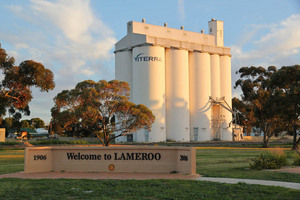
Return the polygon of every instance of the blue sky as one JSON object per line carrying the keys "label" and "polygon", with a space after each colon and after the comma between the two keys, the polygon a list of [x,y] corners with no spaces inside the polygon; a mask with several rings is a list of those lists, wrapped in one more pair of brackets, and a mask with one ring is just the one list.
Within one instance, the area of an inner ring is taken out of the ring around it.
{"label": "blue sky", "polygon": [[[38,117],[44,119],[46,123],[50,120],[50,110],[53,106],[53,98],[56,94],[64,89],[71,89],[80,81],[90,79],[97,81],[103,79],[109,80],[114,79],[114,44],[126,35],[126,25],[128,21],[141,21],[144,17],[147,23],[162,26],[166,21],[169,27],[178,28],[183,25],[185,30],[199,32],[203,28],[207,34],[209,20],[213,18],[224,21],[224,45],[232,49],[232,84],[237,78],[235,71],[244,66],[266,66],[274,65],[278,67],[291,65],[300,64],[300,0],[253,0],[249,1],[231,0],[155,0],[147,1],[135,0],[0,0],[0,42],[9,55],[15,57],[17,64],[25,60],[34,60],[43,64],[54,72],[56,85],[55,90],[48,93],[41,93],[37,90],[33,90],[34,98],[30,104],[31,114],[29,118]],[[239,93],[233,90],[233,96]]]}

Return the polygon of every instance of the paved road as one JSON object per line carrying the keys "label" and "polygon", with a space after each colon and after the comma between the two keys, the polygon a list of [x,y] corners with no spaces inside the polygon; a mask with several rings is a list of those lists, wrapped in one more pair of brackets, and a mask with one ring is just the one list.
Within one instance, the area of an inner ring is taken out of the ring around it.
{"label": "paved road", "polygon": [[287,188],[296,189],[300,190],[300,183],[285,182],[277,181],[258,180],[248,179],[243,179],[225,178],[221,178],[203,177],[198,177],[200,178],[196,178],[196,180],[203,181],[219,182],[222,183],[236,184],[240,182],[250,184],[254,184],[272,186],[278,186]]}

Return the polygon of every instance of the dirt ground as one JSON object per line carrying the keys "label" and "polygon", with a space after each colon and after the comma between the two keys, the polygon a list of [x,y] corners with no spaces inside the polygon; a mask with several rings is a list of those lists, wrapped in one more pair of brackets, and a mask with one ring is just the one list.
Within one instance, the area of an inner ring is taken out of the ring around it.
{"label": "dirt ground", "polygon": [[169,174],[149,173],[94,173],[72,172],[48,172],[36,173],[32,173],[16,172],[18,173],[6,174],[0,175],[0,178],[14,178],[35,179],[89,179],[133,179],[137,180],[156,179],[176,179],[195,180],[195,179],[200,177],[201,176],[197,174],[195,175],[173,174]]}
{"label": "dirt ground", "polygon": [[293,173],[300,174],[300,167],[296,167],[292,168],[284,168],[273,170],[276,171],[280,172]]}

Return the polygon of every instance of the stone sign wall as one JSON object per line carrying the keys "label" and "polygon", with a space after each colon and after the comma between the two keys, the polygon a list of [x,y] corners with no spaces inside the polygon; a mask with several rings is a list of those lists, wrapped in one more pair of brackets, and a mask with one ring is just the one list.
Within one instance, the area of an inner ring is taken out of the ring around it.
{"label": "stone sign wall", "polygon": [[25,151],[25,172],[48,172],[53,171],[76,172],[126,172],[149,173],[171,173],[196,174],[196,156],[194,148],[180,147],[164,147],[142,146],[122,146],[100,147],[84,147],[72,146],[70,147],[27,147]]}

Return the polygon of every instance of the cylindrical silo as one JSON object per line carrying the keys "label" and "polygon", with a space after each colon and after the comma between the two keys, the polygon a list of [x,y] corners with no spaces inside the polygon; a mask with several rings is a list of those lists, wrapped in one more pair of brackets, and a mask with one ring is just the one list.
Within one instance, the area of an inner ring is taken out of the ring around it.
{"label": "cylindrical silo", "polygon": [[191,141],[206,141],[211,140],[211,124],[210,126],[211,118],[211,105],[209,100],[209,96],[211,96],[211,82],[210,55],[207,53],[194,52],[190,52],[189,57],[189,65],[190,71],[189,69],[190,83],[190,125]]}
{"label": "cylindrical silo", "polygon": [[[116,80],[125,81],[130,84],[130,100],[132,100],[132,54],[131,50],[126,50],[124,51],[119,51],[115,53],[115,78]],[[124,137],[120,137],[116,138],[116,142],[127,142],[127,136],[122,136]]]}
{"label": "cylindrical silo", "polygon": [[[232,103],[231,84],[231,57],[229,56],[220,56],[220,93],[222,98],[223,96],[225,100],[229,107],[232,108]],[[222,114],[224,119],[224,123],[221,127],[221,132],[222,132],[221,136],[221,140],[227,140],[231,141],[232,139],[232,126],[229,126],[229,123],[232,122],[232,113],[226,109],[222,108]]]}
{"label": "cylindrical silo", "polygon": [[130,84],[131,93],[130,98],[132,98],[132,54],[131,50],[128,50],[124,51],[120,51],[115,53],[115,78],[116,80],[125,81]]}
{"label": "cylindrical silo", "polygon": [[[211,64],[211,96],[215,101],[219,101],[220,97],[220,60],[219,55],[213,54],[210,56]],[[212,118],[211,122],[212,134],[212,139],[215,140],[220,140],[221,138],[221,131],[220,127],[222,123],[221,106],[218,104],[212,104]]]}
{"label": "cylindrical silo", "polygon": [[165,57],[166,59],[166,122],[166,129],[167,139],[171,140],[180,141],[190,141],[190,133],[189,128],[190,124],[189,117],[189,73],[188,52],[187,50],[179,49],[166,49]]}
{"label": "cylindrical silo", "polygon": [[133,102],[137,104],[143,104],[149,108],[153,113],[156,119],[152,126],[150,133],[144,130],[140,130],[135,136],[135,141],[140,142],[157,142],[166,140],[165,115],[165,51],[164,47],[154,46],[142,46],[133,48],[132,52],[133,76]]}
{"label": "cylindrical silo", "polygon": [[216,100],[218,98],[220,98],[220,62],[219,55],[213,54],[214,55],[210,55],[211,67],[211,94],[212,98]]}

